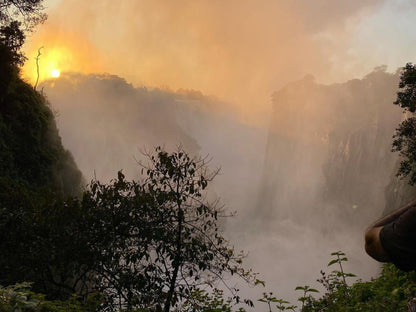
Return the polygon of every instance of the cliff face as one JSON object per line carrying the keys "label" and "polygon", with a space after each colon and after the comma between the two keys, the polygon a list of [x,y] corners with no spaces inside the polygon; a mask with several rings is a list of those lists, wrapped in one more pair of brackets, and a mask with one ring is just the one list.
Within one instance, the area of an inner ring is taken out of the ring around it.
{"label": "cliff face", "polygon": [[3,191],[0,196],[8,196],[4,190],[17,185],[34,192],[47,189],[60,196],[73,195],[77,194],[81,191],[82,176],[71,155],[62,145],[53,114],[45,98],[28,84],[19,78],[17,69],[12,66],[4,66],[8,63],[0,57],[2,65],[1,69],[0,94],[0,182]]}
{"label": "cliff face", "polygon": [[[402,182],[395,180],[394,173],[398,155],[391,152],[392,136],[402,117],[400,109],[392,104],[397,91],[398,76],[386,73],[383,69],[378,69],[360,80],[352,80],[342,84],[322,85],[316,83],[309,77],[291,84],[273,95],[274,112],[269,135],[262,191],[260,202],[262,209],[268,210],[270,214],[280,218],[290,217],[302,222],[306,216],[318,213],[340,217],[358,224],[365,224],[385,210],[391,210],[401,203],[397,198],[405,198],[411,189],[396,186]],[[393,203],[391,191],[396,189]]]}
{"label": "cliff face", "polygon": [[144,151],[152,151],[155,146],[164,146],[169,149],[181,143],[185,149],[191,152],[198,151],[199,147],[196,141],[188,134],[184,132],[177,122],[179,96],[171,92],[156,89],[152,90],[142,87],[135,88],[120,77],[109,75],[85,75],[74,73],[66,73],[56,80],[50,80],[43,83],[44,89],[58,114],[58,125],[65,143],[74,155],[77,163],[84,174],[89,179],[95,176],[99,179],[108,180],[116,176],[117,171],[122,169],[130,177],[136,177],[140,170],[135,159],[139,159]]}
{"label": "cliff face", "polygon": [[[24,281],[33,282],[33,290],[49,294],[45,276],[52,276],[51,270],[59,244],[53,244],[55,222],[48,223],[53,208],[59,207],[58,203],[67,196],[80,196],[83,186],[83,178],[71,155],[63,146],[56,125],[54,116],[44,96],[36,91],[19,77],[18,69],[5,56],[9,51],[0,45],[0,251],[0,285],[9,285]],[[57,289],[56,284],[49,289]]]}
{"label": "cliff face", "polygon": [[[348,100],[344,102],[348,109],[345,114],[337,116],[337,120],[345,121],[334,125],[329,134],[328,147],[328,152],[324,167],[324,172],[326,180],[326,187],[325,198],[345,208],[352,207],[359,210],[364,210],[364,216],[368,214],[380,214],[386,207],[386,188],[395,170],[395,165],[398,155],[391,152],[392,136],[402,117],[400,109],[392,104],[396,96],[398,76],[390,75],[380,71],[372,73],[360,81],[352,81],[341,87],[348,96]],[[396,207],[387,207],[388,210]]]}

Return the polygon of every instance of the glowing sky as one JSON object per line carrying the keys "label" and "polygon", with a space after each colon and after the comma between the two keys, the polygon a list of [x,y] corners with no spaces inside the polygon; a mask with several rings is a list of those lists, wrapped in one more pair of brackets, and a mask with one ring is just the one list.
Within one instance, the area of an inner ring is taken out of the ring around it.
{"label": "glowing sky", "polygon": [[144,85],[176,89],[180,88],[195,89],[228,100],[246,114],[268,111],[271,93],[290,81],[296,80],[310,73],[319,81],[325,83],[338,82],[363,76],[377,66],[384,64],[392,71],[410,61],[416,53],[416,30],[414,19],[416,11],[416,2],[409,0],[356,0],[344,1],[322,0],[190,0],[168,1],[52,0],[45,2],[49,18],[28,40],[26,51],[29,58],[22,74],[33,82],[36,71],[34,58],[39,47],[44,47],[40,62],[41,80],[50,77],[52,70],[88,72],[106,72],[119,75],[136,85]]}

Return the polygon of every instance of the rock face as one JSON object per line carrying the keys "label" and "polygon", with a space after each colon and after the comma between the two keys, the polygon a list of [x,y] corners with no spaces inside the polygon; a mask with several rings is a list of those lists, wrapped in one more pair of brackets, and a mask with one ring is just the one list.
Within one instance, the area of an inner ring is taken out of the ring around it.
{"label": "rock face", "polygon": [[181,129],[177,122],[178,100],[181,96],[170,92],[156,89],[151,91],[143,87],[135,88],[120,77],[109,75],[85,75],[74,73],[63,74],[60,79],[46,81],[43,85],[46,93],[58,115],[58,126],[66,144],[74,155],[76,161],[87,180],[96,177],[103,180],[108,180],[116,176],[117,171],[123,169],[129,178],[133,177],[139,170],[136,160],[142,156],[142,152],[152,152],[155,146],[164,146],[168,148],[173,148],[178,144],[182,144],[186,150],[193,152],[198,151],[199,147],[196,141]]}
{"label": "rock face", "polygon": [[341,217],[347,221],[362,226],[382,213],[395,208],[407,199],[413,188],[404,187],[402,181],[397,181],[394,174],[398,155],[391,152],[392,136],[402,117],[400,109],[392,104],[397,91],[398,75],[390,74],[379,68],[362,79],[352,80],[342,84],[326,85],[317,84],[310,76],[300,81],[290,84],[273,95],[274,111],[268,141],[260,205],[270,215],[280,218],[290,218],[302,222],[313,219],[313,215],[321,215]]}
{"label": "rock face", "polygon": [[81,173],[78,169],[70,152],[63,147],[53,114],[45,98],[19,77],[17,69],[12,70],[9,74],[4,68],[6,64],[0,54],[1,79],[0,84],[0,196],[0,206],[6,203],[8,198],[13,198],[13,205],[16,204],[13,190],[19,189],[23,192],[30,191],[36,193],[41,193],[48,190],[60,196],[78,195],[81,191],[83,182]]}
{"label": "rock face", "polygon": [[250,127],[240,122],[231,112],[227,111],[227,104],[213,97],[206,96],[197,91],[183,90],[173,91],[151,88],[133,86],[120,77],[111,75],[85,75],[77,73],[65,73],[58,79],[44,82],[43,87],[58,116],[57,122],[65,145],[71,150],[78,165],[88,181],[94,177],[103,180],[113,179],[121,168],[128,178],[138,179],[141,169],[136,162],[142,155],[141,151],[153,151],[155,146],[163,146],[168,150],[175,149],[179,143],[189,154],[199,154],[213,160],[210,164],[210,168],[221,167],[224,174],[215,179],[216,190],[227,205],[228,209],[241,211],[252,207],[256,198],[255,194],[260,176],[262,165],[262,158],[258,154],[264,150],[266,130]]}

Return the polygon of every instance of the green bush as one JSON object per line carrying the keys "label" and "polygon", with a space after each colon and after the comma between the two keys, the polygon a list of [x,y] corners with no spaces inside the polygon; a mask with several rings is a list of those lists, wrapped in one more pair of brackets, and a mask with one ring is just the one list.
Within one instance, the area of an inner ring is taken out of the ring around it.
{"label": "green bush", "polygon": [[100,295],[91,296],[86,302],[81,302],[75,295],[65,301],[54,301],[46,300],[44,295],[35,293],[30,290],[30,283],[19,283],[6,287],[0,286],[0,312],[82,312],[91,312],[99,310],[100,302]]}
{"label": "green bush", "polygon": [[[334,258],[329,262],[328,266],[339,266],[329,273],[321,271],[321,276],[317,281],[325,290],[318,299],[311,295],[319,291],[308,286],[296,287],[296,290],[302,291],[302,295],[299,299],[298,311],[303,312],[408,312],[408,303],[416,294],[416,272],[404,272],[398,269],[393,264],[384,264],[379,277],[373,279],[368,281],[357,280],[349,286],[348,279],[356,276],[355,275],[344,271],[342,264],[348,260],[342,252],[338,251],[331,254]],[[286,310],[295,311],[295,306],[286,301],[272,297],[270,292],[270,296],[266,295],[258,301],[268,303],[268,311],[281,311]]]}

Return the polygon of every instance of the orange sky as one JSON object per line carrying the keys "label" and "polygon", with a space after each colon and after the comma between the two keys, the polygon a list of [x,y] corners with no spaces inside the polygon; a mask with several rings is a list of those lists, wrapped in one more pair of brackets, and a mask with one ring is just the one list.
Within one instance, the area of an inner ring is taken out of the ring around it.
{"label": "orange sky", "polygon": [[28,40],[26,47],[28,59],[22,74],[32,82],[36,76],[35,56],[39,47],[44,46],[40,60],[41,80],[50,77],[51,70],[76,71],[85,73],[104,72],[120,75],[133,84],[168,88],[175,90],[180,88],[200,90],[206,94],[212,94],[230,102],[246,116],[256,113],[264,114],[269,110],[271,93],[288,82],[301,78],[307,74],[313,74],[320,82],[334,82],[362,76],[378,65],[391,61],[387,55],[384,63],[381,54],[371,60],[371,50],[362,48],[365,41],[365,31],[374,26],[373,33],[367,33],[368,38],[377,35],[377,29],[371,21],[373,16],[386,9],[381,0],[352,0],[343,2],[323,0],[308,1],[304,0],[228,0],[128,1],[92,0],[52,0],[47,2],[49,19]]}

